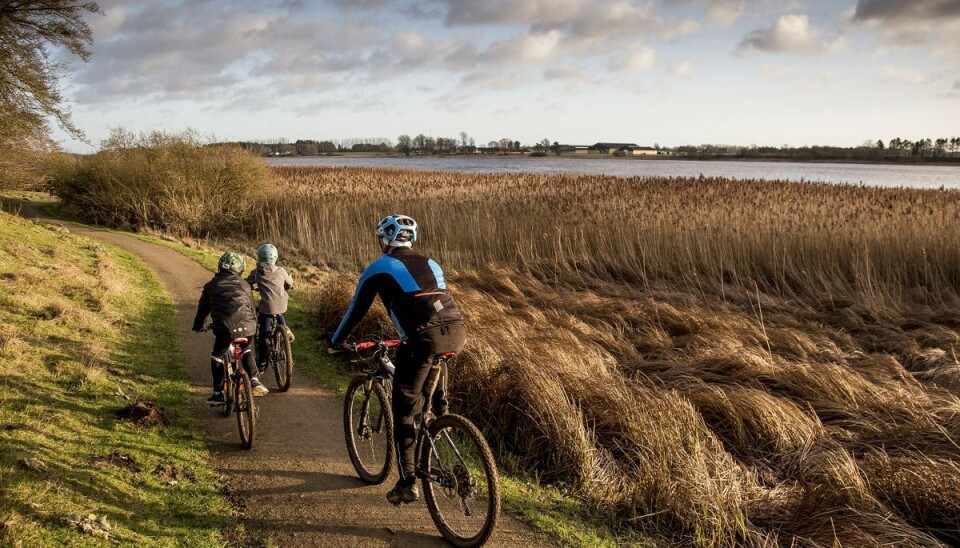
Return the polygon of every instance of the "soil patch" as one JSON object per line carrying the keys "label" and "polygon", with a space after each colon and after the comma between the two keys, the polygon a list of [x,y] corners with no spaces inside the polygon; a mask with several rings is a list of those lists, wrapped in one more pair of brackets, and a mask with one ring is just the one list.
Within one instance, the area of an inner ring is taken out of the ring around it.
{"label": "soil patch", "polygon": [[153,472],[153,476],[160,481],[167,484],[172,485],[185,481],[191,481],[195,478],[192,471],[188,469],[178,467],[174,465],[158,465]]}
{"label": "soil patch", "polygon": [[141,471],[139,464],[134,457],[126,453],[116,451],[108,455],[96,455],[92,456],[87,459],[88,463],[99,466],[114,466],[128,470],[136,474]]}
{"label": "soil patch", "polygon": [[168,424],[168,419],[163,409],[152,402],[138,401],[118,411],[117,415],[119,419],[130,422],[141,427],[149,427]]}

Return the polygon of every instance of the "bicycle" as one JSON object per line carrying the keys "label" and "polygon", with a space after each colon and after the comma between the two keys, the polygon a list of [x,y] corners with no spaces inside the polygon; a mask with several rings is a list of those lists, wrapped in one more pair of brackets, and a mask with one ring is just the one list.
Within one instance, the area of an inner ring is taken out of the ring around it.
{"label": "bicycle", "polygon": [[[433,395],[441,378],[444,367],[456,353],[444,353],[435,357],[423,389],[423,405],[415,420],[416,476],[420,479],[429,513],[443,537],[456,547],[472,547],[484,544],[495,529],[501,506],[498,474],[491,450],[477,427],[465,417],[449,413],[435,418],[430,409]],[[389,356],[389,350],[400,345],[400,341],[372,340],[349,345],[348,349],[357,355],[356,361],[370,363],[368,367],[353,379],[347,390],[344,403],[344,426],[348,454],[360,478],[368,484],[380,484],[387,478],[397,454],[393,438],[393,420],[388,389],[391,385],[395,368]],[[360,352],[373,349],[373,354],[364,359]]]}
{"label": "bicycle", "polygon": [[286,326],[277,321],[278,315],[273,315],[272,323],[273,327],[266,339],[266,364],[273,368],[279,392],[285,392],[289,390],[292,379],[294,366],[288,330]]}
{"label": "bicycle", "polygon": [[[258,413],[258,408],[253,397],[251,381],[241,363],[250,341],[246,338],[237,338],[232,341],[221,357],[225,370],[223,390],[225,401],[221,409],[221,414],[225,417],[229,416],[231,412],[236,412],[242,448],[247,449],[253,448],[255,433],[255,424]],[[204,330],[212,329],[211,325]]]}

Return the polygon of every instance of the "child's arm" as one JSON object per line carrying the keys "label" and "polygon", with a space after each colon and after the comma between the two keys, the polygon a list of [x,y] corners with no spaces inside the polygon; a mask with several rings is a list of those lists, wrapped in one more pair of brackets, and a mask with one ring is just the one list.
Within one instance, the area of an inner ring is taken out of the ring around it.
{"label": "child's arm", "polygon": [[294,288],[294,286],[292,277],[287,273],[285,269],[283,270],[284,278],[284,289],[288,291]]}
{"label": "child's arm", "polygon": [[203,323],[210,312],[208,285],[204,285],[198,304],[197,312],[193,324],[193,331],[202,331],[204,327]]}

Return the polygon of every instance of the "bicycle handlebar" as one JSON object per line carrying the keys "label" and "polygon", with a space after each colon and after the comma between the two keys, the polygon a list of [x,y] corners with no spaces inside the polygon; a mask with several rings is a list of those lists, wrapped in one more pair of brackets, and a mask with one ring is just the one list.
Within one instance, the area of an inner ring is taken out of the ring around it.
{"label": "bicycle handlebar", "polygon": [[347,346],[350,350],[355,351],[365,350],[377,347],[381,344],[389,348],[399,346],[402,342],[399,340],[388,340],[384,341],[376,340],[371,341],[365,341],[352,344]]}

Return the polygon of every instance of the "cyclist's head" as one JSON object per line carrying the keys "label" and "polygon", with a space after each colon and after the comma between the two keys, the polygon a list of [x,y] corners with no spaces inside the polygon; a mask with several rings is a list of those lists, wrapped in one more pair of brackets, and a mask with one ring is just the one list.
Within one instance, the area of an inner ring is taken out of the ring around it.
{"label": "cyclist's head", "polygon": [[220,257],[218,265],[220,272],[231,272],[237,275],[241,275],[245,269],[245,261],[241,254],[230,251],[228,251]]}
{"label": "cyclist's head", "polygon": [[258,263],[267,263],[272,265],[276,264],[278,257],[278,250],[273,244],[265,243],[258,248]]}
{"label": "cyclist's head", "polygon": [[416,221],[410,217],[403,215],[390,215],[381,220],[377,226],[375,234],[382,248],[385,252],[391,248],[400,247],[410,247],[416,242],[418,229]]}

